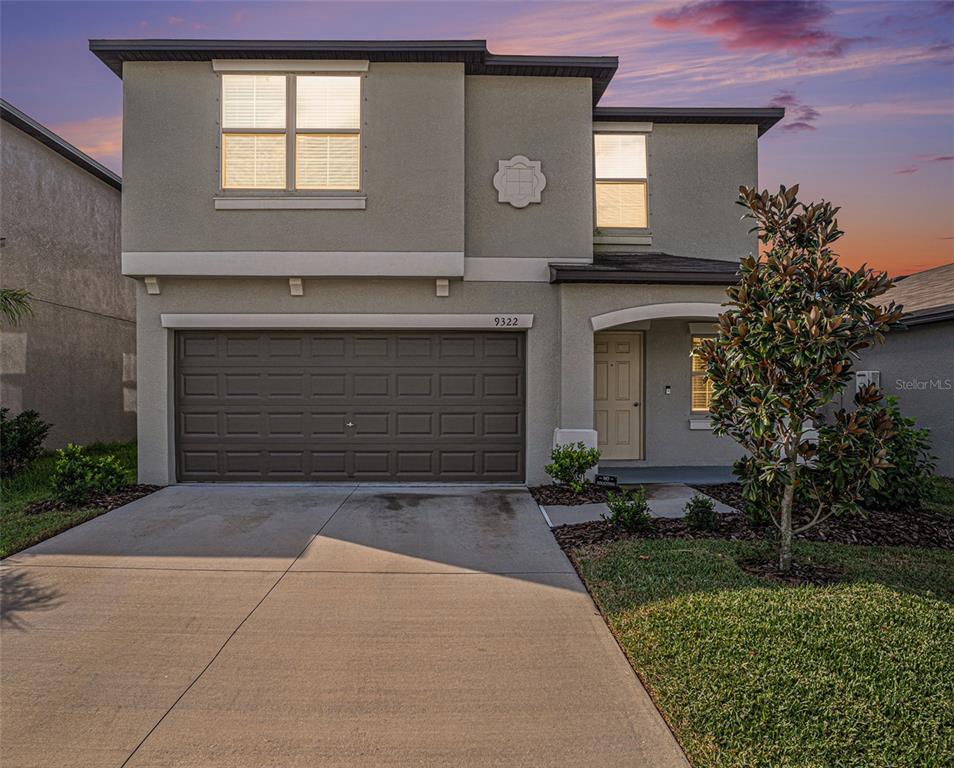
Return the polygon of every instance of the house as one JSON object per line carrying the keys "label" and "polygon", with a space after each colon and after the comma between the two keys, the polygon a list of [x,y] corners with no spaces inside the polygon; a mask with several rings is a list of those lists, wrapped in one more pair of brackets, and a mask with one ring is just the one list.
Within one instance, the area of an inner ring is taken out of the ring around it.
{"label": "house", "polygon": [[124,83],[123,273],[137,280],[140,481],[447,481],[542,482],[553,443],[581,440],[598,445],[608,463],[654,467],[728,465],[739,454],[733,441],[712,436],[707,415],[707,383],[691,363],[690,347],[711,331],[740,258],[757,248],[735,203],[740,185],[756,185],[758,138],[784,115],[781,109],[610,108],[597,106],[618,65],[616,57],[494,56],[483,41],[351,41],[93,40],[89,47]]}
{"label": "house", "polygon": [[879,382],[886,395],[897,397],[902,414],[915,419],[917,426],[931,429],[932,451],[938,458],[936,471],[941,475],[954,476],[954,263],[910,275],[899,282],[881,298],[883,302],[896,301],[905,309],[904,328],[887,334],[885,343],[865,350],[857,366],[856,383]]}
{"label": "house", "polygon": [[120,219],[121,181],[118,176],[10,104],[0,100],[0,143],[2,147],[2,198],[0,222],[2,272],[0,282],[4,288],[27,289],[32,295],[32,313],[15,326],[4,325],[0,331],[0,402],[14,414],[31,408],[52,424],[45,447],[58,448],[66,444],[132,440],[136,436],[135,325],[135,282],[121,275]]}

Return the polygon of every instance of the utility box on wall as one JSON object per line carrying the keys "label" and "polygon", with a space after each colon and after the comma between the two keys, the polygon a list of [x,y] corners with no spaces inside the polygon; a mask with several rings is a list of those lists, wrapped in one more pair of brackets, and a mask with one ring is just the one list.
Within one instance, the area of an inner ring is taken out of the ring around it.
{"label": "utility box on wall", "polygon": [[857,391],[866,386],[873,384],[880,387],[880,371],[874,370],[868,370],[864,371],[855,371],[855,386]]}

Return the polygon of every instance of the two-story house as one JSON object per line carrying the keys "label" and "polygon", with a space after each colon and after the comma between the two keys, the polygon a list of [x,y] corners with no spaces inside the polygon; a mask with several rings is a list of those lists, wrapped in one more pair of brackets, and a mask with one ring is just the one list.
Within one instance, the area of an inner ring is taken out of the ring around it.
{"label": "two-story house", "polygon": [[121,178],[14,106],[0,98],[0,287],[29,291],[31,312],[15,325],[4,323],[0,329],[0,404],[14,416],[23,410],[36,410],[51,427],[43,446],[50,450],[72,443],[82,444],[132,440],[136,435],[135,282],[120,275]]}
{"label": "two-story house", "polygon": [[615,57],[497,56],[481,41],[323,42],[300,41],[96,40],[90,49],[124,81],[123,272],[137,280],[140,481],[464,481],[541,482],[553,443],[581,439],[600,446],[605,461],[644,466],[726,465],[737,455],[734,444],[710,434],[705,380],[692,364],[691,349],[712,327],[739,259],[757,247],[735,203],[739,186],[757,183],[757,138],[782,117],[780,109],[603,108],[596,106],[618,66]]}

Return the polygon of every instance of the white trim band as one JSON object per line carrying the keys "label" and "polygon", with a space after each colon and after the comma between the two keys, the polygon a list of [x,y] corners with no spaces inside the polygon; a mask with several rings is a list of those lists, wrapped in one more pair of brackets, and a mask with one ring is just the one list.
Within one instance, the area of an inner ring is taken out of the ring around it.
{"label": "white trim band", "polygon": [[722,306],[716,303],[687,302],[683,303],[660,303],[628,308],[602,314],[591,317],[592,328],[597,331],[623,324],[636,321],[666,318],[717,318],[722,311]]}
{"label": "white trim band", "polygon": [[234,60],[212,59],[212,67],[215,72],[364,72],[368,71],[369,60],[347,60],[343,59],[321,60],[265,59],[261,60],[245,59]]}
{"label": "white trim band", "polygon": [[464,255],[462,251],[440,252],[397,251],[217,251],[164,251],[160,252],[122,252],[122,274],[132,276],[267,277],[325,277],[462,277],[464,272]]}
{"label": "white trim band", "polygon": [[192,314],[162,313],[160,317],[162,328],[199,330],[204,329],[226,330],[243,329],[366,329],[370,330],[413,329],[452,330],[463,329],[525,330],[532,327],[534,314],[493,314],[343,314],[293,313],[272,314],[268,313],[196,313]]}
{"label": "white trim band", "polygon": [[603,132],[649,133],[653,131],[653,122],[603,121],[595,120],[592,124],[594,133]]}
{"label": "white trim band", "polygon": [[342,196],[308,197],[218,197],[214,199],[214,210],[365,210],[367,197],[363,196]]}
{"label": "white trim band", "polygon": [[592,258],[556,260],[547,258],[479,257],[464,257],[464,281],[501,282],[550,282],[549,268],[551,263],[570,264],[592,264]]}

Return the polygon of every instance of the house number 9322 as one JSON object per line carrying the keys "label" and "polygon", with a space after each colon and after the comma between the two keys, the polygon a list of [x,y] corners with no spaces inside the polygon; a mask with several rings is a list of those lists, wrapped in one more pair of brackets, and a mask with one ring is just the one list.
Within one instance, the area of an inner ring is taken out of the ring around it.
{"label": "house number 9322", "polygon": [[515,316],[494,316],[494,325],[497,327],[517,327],[520,323],[519,318]]}

